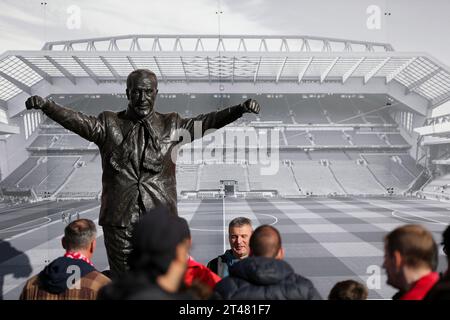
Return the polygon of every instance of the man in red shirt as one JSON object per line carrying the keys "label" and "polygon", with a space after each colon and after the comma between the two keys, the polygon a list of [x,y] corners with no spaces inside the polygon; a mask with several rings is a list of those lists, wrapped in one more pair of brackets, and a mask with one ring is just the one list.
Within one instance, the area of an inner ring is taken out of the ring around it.
{"label": "man in red shirt", "polygon": [[438,253],[437,246],[431,233],[423,227],[419,225],[405,225],[394,230],[385,237],[385,251],[383,267],[386,271],[387,275],[387,283],[397,289],[399,289],[398,293],[394,295],[393,299],[406,300],[422,300],[431,288],[435,285],[439,278],[438,272],[435,272],[437,265]]}

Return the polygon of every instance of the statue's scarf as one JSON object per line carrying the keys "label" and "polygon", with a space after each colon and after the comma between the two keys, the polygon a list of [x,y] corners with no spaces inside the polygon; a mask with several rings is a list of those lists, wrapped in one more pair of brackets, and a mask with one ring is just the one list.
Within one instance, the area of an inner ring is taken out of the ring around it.
{"label": "statue's scarf", "polygon": [[[146,131],[148,139],[147,145],[141,145],[140,147],[144,150],[143,155],[142,164],[145,169],[156,172],[160,172],[162,169],[162,157],[160,141],[158,136],[151,125],[151,120],[153,116],[153,112],[149,116],[136,122],[118,148],[111,153],[110,163],[115,169],[119,171],[123,168],[130,165],[129,164],[131,160],[130,158],[134,150],[138,150],[138,144],[145,144],[145,139],[142,133]],[[136,137],[141,133],[142,137]]]}

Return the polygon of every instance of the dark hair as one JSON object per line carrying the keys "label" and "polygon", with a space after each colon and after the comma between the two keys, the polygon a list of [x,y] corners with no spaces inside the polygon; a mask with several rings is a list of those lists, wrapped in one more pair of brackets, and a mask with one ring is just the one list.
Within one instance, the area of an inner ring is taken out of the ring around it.
{"label": "dark hair", "polygon": [[282,242],[280,233],[275,227],[268,225],[261,225],[254,231],[250,239],[250,243],[249,244],[252,256],[257,256],[268,257],[275,258],[282,246]]}
{"label": "dark hair", "polygon": [[159,206],[148,211],[133,228],[131,243],[132,245],[132,250],[129,257],[129,261],[130,271],[137,272],[145,272],[147,279],[155,280],[159,275],[165,274],[169,268],[170,264],[176,257],[178,245],[190,238],[190,233],[187,221],[173,213],[169,208],[163,206]]}
{"label": "dark hair", "polygon": [[150,70],[148,69],[136,69],[129,74],[126,81],[127,89],[131,87],[133,79],[138,76],[142,76],[146,75],[152,78],[157,88],[158,83],[156,74]]}
{"label": "dark hair", "polygon": [[347,281],[342,281],[335,284],[331,290],[328,297],[329,300],[363,300],[367,299],[368,295],[368,290],[366,286],[356,281],[352,280],[345,280]]}
{"label": "dark hair", "polygon": [[388,254],[391,255],[397,250],[405,260],[405,264],[411,267],[418,267],[422,265],[426,265],[433,270],[437,270],[438,254],[437,246],[430,232],[420,225],[405,225],[394,230],[385,236],[385,247]]}
{"label": "dark hair", "polygon": [[65,227],[63,241],[65,250],[70,250],[87,249],[90,244],[96,236],[96,227],[93,221],[88,219],[79,219],[72,222]]}
{"label": "dark hair", "polygon": [[249,225],[251,227],[252,225],[251,220],[245,217],[237,217],[230,221],[229,226],[229,230],[234,227],[241,227],[245,225]]}
{"label": "dark hair", "polygon": [[450,224],[444,231],[442,235],[442,243],[441,243],[444,247],[444,252],[449,259],[450,257]]}

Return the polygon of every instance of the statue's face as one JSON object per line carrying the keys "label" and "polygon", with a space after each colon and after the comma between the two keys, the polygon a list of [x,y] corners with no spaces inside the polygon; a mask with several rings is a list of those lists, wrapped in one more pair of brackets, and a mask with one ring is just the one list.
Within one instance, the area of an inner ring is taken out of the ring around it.
{"label": "statue's face", "polygon": [[147,75],[143,74],[144,75],[138,75],[133,79],[129,88],[127,88],[127,95],[129,102],[129,106],[138,118],[143,118],[150,114],[153,110],[156,97],[158,92],[156,82],[153,78]]}

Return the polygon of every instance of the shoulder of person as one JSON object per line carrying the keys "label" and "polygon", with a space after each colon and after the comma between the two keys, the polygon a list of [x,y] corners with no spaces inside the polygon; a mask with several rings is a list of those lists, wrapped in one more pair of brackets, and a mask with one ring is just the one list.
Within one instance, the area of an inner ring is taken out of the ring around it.
{"label": "shoulder of person", "polygon": [[235,295],[237,291],[238,292],[244,287],[248,287],[252,285],[248,282],[242,279],[235,277],[231,276],[227,276],[227,277],[222,278],[216,285],[213,291],[220,295],[221,299],[228,299]]}
{"label": "shoulder of person", "polygon": [[96,270],[89,273],[83,277],[88,286],[92,288],[92,289],[96,289],[98,290],[111,282],[111,279],[110,279],[100,272]]}
{"label": "shoulder of person", "polygon": [[97,118],[101,120],[108,121],[115,121],[121,118],[122,117],[122,113],[124,113],[124,111],[114,112],[116,111],[105,110],[98,114]]}
{"label": "shoulder of person", "polygon": [[36,275],[28,279],[25,284],[24,289],[39,285],[39,274],[36,274]]}
{"label": "shoulder of person", "polygon": [[307,286],[311,286],[312,288],[313,284],[312,281],[305,277],[299,274],[295,273],[292,275],[295,277],[295,281],[299,284]]}
{"label": "shoulder of person", "polygon": [[207,265],[208,268],[213,268],[211,267],[217,266],[218,261],[219,257],[217,257],[213,259],[208,262]]}

